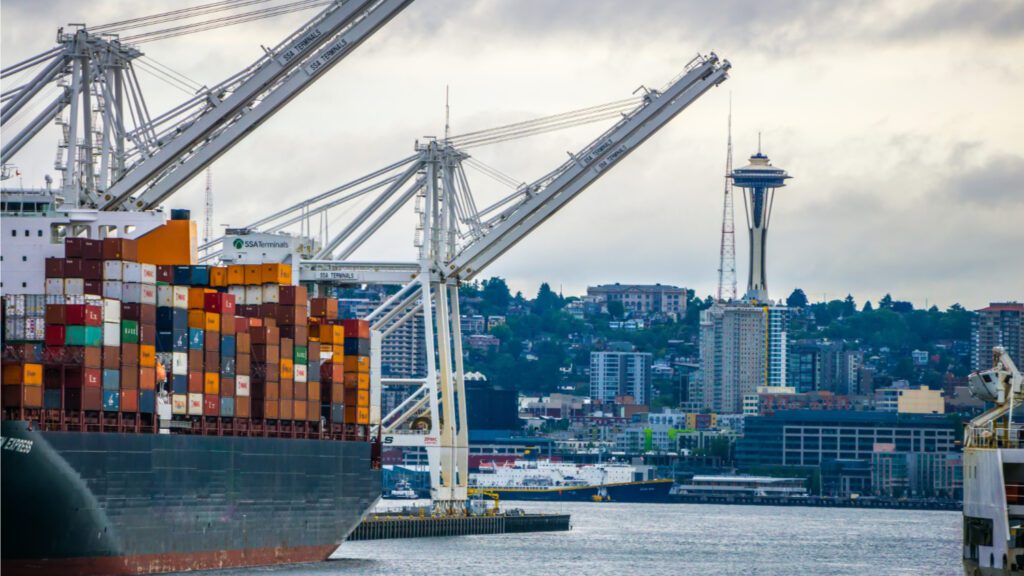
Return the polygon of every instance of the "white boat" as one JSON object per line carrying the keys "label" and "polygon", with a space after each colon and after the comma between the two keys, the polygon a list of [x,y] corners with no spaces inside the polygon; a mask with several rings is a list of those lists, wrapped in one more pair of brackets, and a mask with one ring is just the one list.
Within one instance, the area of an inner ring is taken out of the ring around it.
{"label": "white boat", "polygon": [[420,497],[407,480],[400,480],[396,484],[394,488],[390,491],[386,497],[389,499],[417,499]]}
{"label": "white boat", "polygon": [[994,407],[970,421],[965,428],[964,453],[963,562],[965,573],[971,576],[985,576],[999,574],[1024,574],[1024,425],[1013,421],[1024,416],[1014,413],[1024,402],[1024,379],[1004,349],[997,346],[993,351],[994,368],[973,373],[968,377],[972,394],[985,401],[994,403]]}

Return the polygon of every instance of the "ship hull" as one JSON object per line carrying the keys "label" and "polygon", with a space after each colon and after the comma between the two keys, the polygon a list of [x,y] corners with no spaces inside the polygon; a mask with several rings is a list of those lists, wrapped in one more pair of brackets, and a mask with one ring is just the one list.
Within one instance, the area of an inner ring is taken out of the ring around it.
{"label": "ship hull", "polygon": [[537,489],[507,488],[484,488],[488,492],[494,492],[503,500],[564,501],[643,503],[670,503],[670,491],[672,484],[671,480],[650,481],[580,487]]}
{"label": "ship hull", "polygon": [[371,468],[371,444],[362,442],[210,436],[64,432],[39,432],[20,420],[2,422],[2,539],[2,570],[3,574],[136,574],[317,561],[328,558],[379,499],[381,475]]}

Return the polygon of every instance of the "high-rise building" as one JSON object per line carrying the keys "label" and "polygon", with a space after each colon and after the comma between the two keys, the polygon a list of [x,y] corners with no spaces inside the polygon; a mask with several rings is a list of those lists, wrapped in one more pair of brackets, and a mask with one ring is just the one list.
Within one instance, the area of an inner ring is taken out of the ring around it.
{"label": "high-rise building", "polygon": [[1024,304],[1012,302],[994,303],[983,309],[978,310],[972,321],[972,362],[974,369],[986,369],[992,367],[992,348],[996,346],[1004,347],[1017,366],[1024,367]]}
{"label": "high-rise building", "polygon": [[757,306],[745,303],[717,304],[702,312],[700,328],[700,350],[703,391],[703,409],[723,413],[742,413],[744,396],[755,394],[761,386],[786,387],[787,377],[787,346],[786,319],[788,311],[785,306]]}
{"label": "high-rise building", "polygon": [[651,399],[652,361],[653,357],[652,353],[604,351],[600,352],[591,352],[590,381],[590,398],[604,402],[613,402],[617,396],[632,396],[636,404],[648,404]]}

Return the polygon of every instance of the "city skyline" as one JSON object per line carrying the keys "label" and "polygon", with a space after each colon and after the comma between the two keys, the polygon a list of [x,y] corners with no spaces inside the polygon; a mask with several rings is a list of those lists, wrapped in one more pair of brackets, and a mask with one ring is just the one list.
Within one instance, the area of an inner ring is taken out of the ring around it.
{"label": "city skyline", "polygon": [[[662,86],[698,51],[715,50],[734,64],[730,81],[706,96],[568,208],[480,275],[502,277],[527,296],[543,280],[574,294],[605,281],[678,284],[704,295],[715,293],[728,93],[733,95],[735,156],[741,160],[756,150],[757,131],[764,132],[764,151],[793,174],[773,219],[769,297],[783,300],[794,287],[802,287],[812,301],[855,295],[859,305],[889,293],[916,306],[961,304],[975,310],[993,301],[1020,300],[1024,268],[1002,270],[1003,285],[984,282],[994,266],[1020,259],[1024,227],[984,223],[1024,220],[1024,201],[1019,193],[1024,161],[1016,140],[1024,121],[1012,111],[1024,88],[1024,65],[1013,56],[1024,46],[1024,8],[1011,2],[992,3],[982,12],[965,3],[917,3],[867,2],[839,7],[775,1],[754,6],[643,2],[623,14],[610,3],[452,2],[414,4],[347,61],[214,165],[215,223],[241,224],[256,217],[284,191],[296,199],[317,193],[407,155],[415,138],[443,133],[445,86],[451,86],[453,134],[624,98],[640,84]],[[274,45],[305,13],[142,46],[149,57],[209,85],[257,58],[260,45]],[[113,2],[16,2],[4,2],[3,45],[5,64],[50,47],[55,29],[70,22],[104,23],[154,11],[154,5],[125,8]],[[537,178],[603,129],[596,124],[534,139],[473,150],[477,158],[525,182]],[[37,187],[52,169],[55,134],[45,132],[16,159],[26,185]],[[367,245],[365,254],[396,260],[412,252],[412,216]],[[149,76],[142,79],[153,110],[165,110],[186,96]],[[201,211],[204,182],[198,177],[167,205]],[[737,262],[745,262],[747,243],[738,238]],[[487,191],[486,180],[473,173],[474,187]]]}

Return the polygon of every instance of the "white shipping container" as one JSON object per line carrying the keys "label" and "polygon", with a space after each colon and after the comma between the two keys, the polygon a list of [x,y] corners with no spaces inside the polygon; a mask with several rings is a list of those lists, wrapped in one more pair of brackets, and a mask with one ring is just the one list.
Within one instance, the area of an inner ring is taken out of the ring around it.
{"label": "white shipping container", "polygon": [[184,415],[188,413],[188,397],[184,394],[176,394],[172,396],[172,414],[179,415]]}
{"label": "white shipping container", "polygon": [[10,340],[24,340],[24,323],[22,318],[9,317],[5,319],[5,328],[6,338]]}
{"label": "white shipping container", "polygon": [[121,342],[121,326],[120,322],[103,322],[103,346],[120,346]]}
{"label": "white shipping container", "polygon": [[227,293],[232,295],[235,297],[235,301],[237,305],[242,305],[247,304],[246,299],[246,287],[242,285],[229,285],[228,288]]}
{"label": "white shipping container", "polygon": [[103,296],[107,299],[121,300],[123,294],[122,287],[123,283],[119,281],[103,281]]}
{"label": "white shipping container", "polygon": [[142,279],[142,273],[141,264],[133,262],[124,262],[122,268],[122,278],[123,282],[141,283]]}
{"label": "white shipping container", "polygon": [[262,286],[245,286],[245,305],[259,305],[263,303],[262,296]]}
{"label": "white shipping container", "polygon": [[79,278],[68,278],[64,280],[64,293],[67,295],[84,295],[84,280]]}
{"label": "white shipping container", "polygon": [[173,307],[174,301],[174,286],[168,285],[157,286],[157,306],[164,307]]}
{"label": "white shipping container", "polygon": [[25,316],[25,294],[16,294],[14,295],[8,295],[6,298],[5,311],[8,316],[21,317]]}
{"label": "white shipping container", "polygon": [[144,304],[156,304],[156,286],[152,284],[147,284],[143,283],[141,286],[141,302]]}
{"label": "white shipping container", "polygon": [[121,320],[121,303],[118,299],[105,298],[103,301],[103,322],[115,322],[119,323]]}
{"label": "white shipping container", "polygon": [[262,303],[279,303],[280,287],[278,284],[267,284],[262,286]]}
{"label": "white shipping container", "polygon": [[[46,299],[47,305],[62,305],[66,303],[66,298],[62,293],[53,295],[47,294]],[[63,287],[63,282],[61,279],[61,287]]]}
{"label": "white shipping container", "polygon": [[128,303],[141,303],[142,293],[142,284],[135,282],[124,282],[122,288],[122,301]]}
{"label": "white shipping container", "polygon": [[188,354],[185,352],[172,352],[171,371],[173,375],[188,375]]}
{"label": "white shipping container", "polygon": [[236,375],[236,396],[246,397],[250,396],[250,377],[247,375]]}
{"label": "white shipping container", "polygon": [[86,304],[86,295],[65,295],[63,298],[65,304],[74,305]]}
{"label": "white shipping container", "polygon": [[102,307],[102,303],[103,297],[96,295],[86,294],[81,297],[82,301],[81,303],[92,306]]}
{"label": "white shipping container", "polygon": [[49,296],[58,296],[64,294],[64,288],[65,284],[64,279],[58,278],[50,278],[45,280],[45,293]]}
{"label": "white shipping container", "polygon": [[188,309],[188,287],[184,286],[173,286],[173,307],[181,309]]}
{"label": "white shipping container", "polygon": [[30,317],[25,319],[25,340],[45,340],[45,318]]}
{"label": "white shipping container", "polygon": [[188,393],[188,415],[203,415],[203,395],[196,393]]}
{"label": "white shipping container", "polygon": [[31,294],[26,295],[25,308],[25,315],[29,317],[36,317],[41,318],[45,316],[46,298],[44,294]]}
{"label": "white shipping container", "polygon": [[141,282],[145,284],[155,285],[157,280],[157,275],[156,266],[152,264],[141,264]]}
{"label": "white shipping container", "polygon": [[294,382],[299,383],[307,383],[307,366],[303,364],[294,364],[293,370]]}
{"label": "white shipping container", "polygon": [[103,280],[116,281],[122,281],[123,262],[118,260],[105,260],[103,263]]}

